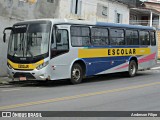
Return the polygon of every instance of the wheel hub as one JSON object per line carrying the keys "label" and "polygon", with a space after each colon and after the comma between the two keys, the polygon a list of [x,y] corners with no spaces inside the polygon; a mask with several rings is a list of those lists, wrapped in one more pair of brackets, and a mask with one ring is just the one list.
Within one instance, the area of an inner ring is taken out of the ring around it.
{"label": "wheel hub", "polygon": [[135,75],[136,69],[134,65],[131,65],[131,72],[132,76],[134,73]]}
{"label": "wheel hub", "polygon": [[72,73],[72,75],[73,79],[77,81],[80,77],[80,70],[78,69],[74,69]]}

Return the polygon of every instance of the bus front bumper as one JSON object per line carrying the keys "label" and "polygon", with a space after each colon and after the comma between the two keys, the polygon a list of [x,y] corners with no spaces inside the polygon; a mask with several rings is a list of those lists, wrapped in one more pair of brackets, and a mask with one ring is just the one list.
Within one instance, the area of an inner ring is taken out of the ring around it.
{"label": "bus front bumper", "polygon": [[37,70],[36,69],[31,71],[25,71],[10,69],[8,67],[7,73],[8,71],[8,77],[15,81],[28,80],[50,80],[50,76],[45,72],[45,69]]}

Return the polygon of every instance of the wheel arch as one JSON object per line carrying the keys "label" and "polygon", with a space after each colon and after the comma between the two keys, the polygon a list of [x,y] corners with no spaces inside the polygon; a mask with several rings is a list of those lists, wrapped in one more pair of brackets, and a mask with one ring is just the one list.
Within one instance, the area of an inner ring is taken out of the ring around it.
{"label": "wheel arch", "polygon": [[135,61],[137,65],[137,70],[138,68],[138,61],[137,57],[133,56],[134,57],[130,57],[129,62],[130,63],[133,59]]}
{"label": "wheel arch", "polygon": [[[87,69],[85,61],[82,59],[77,59],[73,61],[70,67],[70,72],[72,68],[73,66],[73,65],[77,63],[78,64],[80,64],[81,68],[82,66],[83,74],[83,78],[86,74],[86,69]],[[71,76],[71,75],[70,74],[70,76]]]}

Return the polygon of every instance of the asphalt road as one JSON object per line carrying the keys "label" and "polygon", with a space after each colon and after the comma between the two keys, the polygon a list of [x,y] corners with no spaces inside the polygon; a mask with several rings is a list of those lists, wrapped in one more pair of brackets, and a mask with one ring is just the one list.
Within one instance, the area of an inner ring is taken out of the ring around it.
{"label": "asphalt road", "polygon": [[67,81],[58,81],[41,84],[39,83],[25,83],[0,86],[0,111],[160,111],[160,69],[158,64],[155,69],[139,72],[136,77],[130,78],[123,76],[123,74],[115,74],[103,75],[85,79],[83,83],[76,85],[72,85]]}

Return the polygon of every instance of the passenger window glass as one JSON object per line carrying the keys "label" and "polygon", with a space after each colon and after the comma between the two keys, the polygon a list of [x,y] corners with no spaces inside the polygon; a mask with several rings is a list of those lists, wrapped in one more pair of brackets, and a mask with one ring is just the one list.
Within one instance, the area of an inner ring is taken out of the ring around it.
{"label": "passenger window glass", "polygon": [[53,29],[51,39],[51,47],[52,49],[56,49],[56,44],[54,36],[55,32]]}
{"label": "passenger window glass", "polygon": [[90,44],[90,32],[89,27],[77,26],[72,26],[71,29],[71,36],[72,46],[89,46]]}
{"label": "passenger window glass", "polygon": [[97,46],[101,46],[108,45],[108,29],[102,28],[92,28],[91,31],[91,41],[93,45]]}
{"label": "passenger window glass", "polygon": [[149,32],[147,31],[140,31],[139,33],[140,37],[141,45],[150,45]]}
{"label": "passenger window glass", "polygon": [[156,45],[156,41],[155,32],[150,32],[151,45],[154,46]]}
{"label": "passenger window glass", "polygon": [[139,31],[131,30],[126,30],[126,39],[127,45],[139,45],[138,32]]}
{"label": "passenger window glass", "polygon": [[110,29],[110,44],[113,45],[125,45],[124,32],[124,30],[116,29]]}
{"label": "passenger window glass", "polygon": [[60,50],[68,50],[69,48],[68,38],[68,34],[67,30],[57,30],[56,37],[57,49]]}

